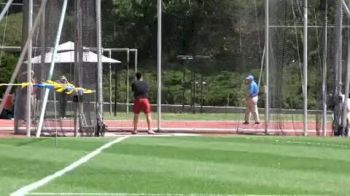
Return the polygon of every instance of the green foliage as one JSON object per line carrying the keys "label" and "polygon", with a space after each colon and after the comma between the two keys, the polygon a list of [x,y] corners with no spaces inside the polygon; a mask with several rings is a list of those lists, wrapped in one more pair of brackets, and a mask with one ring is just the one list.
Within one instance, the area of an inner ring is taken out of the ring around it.
{"label": "green foliage", "polygon": [[[163,0],[163,51],[162,61],[163,68],[162,79],[163,91],[162,102],[170,104],[190,104],[221,105],[245,106],[246,86],[243,81],[245,76],[250,73],[258,78],[261,74],[260,69],[264,40],[264,0]],[[118,47],[137,48],[139,52],[139,68],[144,74],[151,87],[150,96],[151,100],[154,104],[157,99],[156,53],[157,27],[157,0],[102,0],[103,26],[103,47]],[[302,92],[302,73],[297,63],[301,55],[303,38],[301,29],[281,29],[279,36],[274,36],[272,43],[278,48],[271,48],[280,51],[271,57],[271,63],[276,67],[271,67],[273,75],[271,86],[274,91],[272,103],[277,107],[290,108],[302,108],[303,104]],[[309,109],[315,109],[319,107],[320,97],[320,44],[321,30],[315,28],[310,30],[309,43]],[[277,24],[295,25],[300,23],[302,18],[302,6],[296,1],[274,1],[281,7],[286,9],[275,10],[271,20]],[[5,30],[6,35],[2,45],[21,45],[22,13],[8,15],[0,25],[0,29]],[[128,96],[132,101],[132,93],[127,94],[126,78],[126,71],[124,67],[119,69],[117,76],[113,72],[112,89],[117,89],[117,98],[113,92],[112,99],[116,99],[120,102],[125,102]],[[318,0],[310,1],[309,23],[315,25],[322,25],[324,16],[322,5]],[[0,81],[7,82],[15,64],[16,57],[5,53],[2,57]],[[181,54],[208,56],[208,59],[195,59],[189,62],[183,62],[176,57]],[[264,106],[264,83],[266,79],[263,74],[260,87],[261,94],[259,104],[260,108]],[[329,2],[329,23],[334,25],[335,4]],[[109,86],[104,84],[105,101],[109,96]],[[131,71],[128,79],[130,83],[134,80]],[[108,84],[110,77],[104,77],[104,83]],[[292,15],[295,8],[296,16]]]}
{"label": "green foliage", "polygon": [[[17,14],[12,14],[4,18],[2,22],[0,24],[0,35],[1,33],[0,40],[0,45],[15,46],[20,46],[21,44],[22,18],[22,14],[20,13],[15,13]],[[9,81],[15,66],[17,62],[17,56],[11,53],[7,53],[2,51],[0,51],[0,72],[1,70],[0,79],[0,83],[8,83]],[[0,96],[5,90],[2,86],[0,89]]]}
{"label": "green foliage", "polygon": [[[9,82],[13,71],[17,62],[17,57],[12,54],[5,53],[0,51],[0,57],[1,55],[0,62],[0,68],[1,72],[0,77],[0,83],[7,83]],[[0,89],[0,94],[2,94],[5,90],[2,86]]]}
{"label": "green foliage", "polygon": [[186,90],[190,84],[185,80],[188,80],[188,78],[184,78],[184,73],[178,72],[180,71],[178,71],[172,70],[164,72],[163,88],[164,87],[163,93],[163,97],[164,103],[168,104],[172,104],[176,103],[180,104],[181,103],[188,102],[188,95],[189,91],[187,90]]}
{"label": "green foliage", "polygon": [[0,24],[0,41],[1,45],[14,46],[21,46],[21,42],[22,36],[21,31],[22,33],[22,13],[15,13],[17,14],[12,14],[4,18],[3,20]]}
{"label": "green foliage", "polygon": [[299,109],[303,108],[302,86],[302,82],[299,67],[298,69],[296,65],[291,65],[293,66],[286,66],[283,71],[284,76],[284,82],[282,87],[283,91],[282,96],[283,94],[283,107],[286,108],[290,108]]}

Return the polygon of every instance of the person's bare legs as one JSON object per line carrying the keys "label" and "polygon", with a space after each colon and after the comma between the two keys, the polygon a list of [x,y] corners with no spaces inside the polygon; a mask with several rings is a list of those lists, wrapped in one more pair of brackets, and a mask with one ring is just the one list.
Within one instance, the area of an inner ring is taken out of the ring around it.
{"label": "person's bare legs", "polygon": [[137,134],[137,130],[139,118],[139,114],[134,113],[134,120],[133,121],[134,129],[132,133],[133,134]]}
{"label": "person's bare legs", "polygon": [[150,134],[154,134],[154,132],[151,128],[152,117],[151,113],[145,113],[147,122],[148,129],[148,133]]}

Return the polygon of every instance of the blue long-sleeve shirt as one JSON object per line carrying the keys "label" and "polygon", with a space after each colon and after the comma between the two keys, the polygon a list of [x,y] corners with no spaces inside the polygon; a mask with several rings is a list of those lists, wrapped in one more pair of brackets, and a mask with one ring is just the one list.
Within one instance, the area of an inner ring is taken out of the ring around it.
{"label": "blue long-sleeve shirt", "polygon": [[253,97],[258,96],[259,90],[258,86],[255,81],[253,81],[248,85],[248,89],[249,97]]}

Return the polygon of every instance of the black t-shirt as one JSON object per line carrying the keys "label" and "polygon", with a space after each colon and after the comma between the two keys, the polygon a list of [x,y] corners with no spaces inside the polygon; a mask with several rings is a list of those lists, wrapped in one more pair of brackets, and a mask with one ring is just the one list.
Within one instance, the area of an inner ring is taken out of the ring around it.
{"label": "black t-shirt", "polygon": [[148,98],[149,87],[147,82],[143,81],[135,81],[132,85],[132,90],[134,93],[134,98],[137,99],[144,98]]}

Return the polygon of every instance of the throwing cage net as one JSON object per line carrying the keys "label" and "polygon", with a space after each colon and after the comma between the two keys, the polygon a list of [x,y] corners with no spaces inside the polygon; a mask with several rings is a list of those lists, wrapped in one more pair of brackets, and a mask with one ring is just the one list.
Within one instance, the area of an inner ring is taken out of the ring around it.
{"label": "throwing cage net", "polygon": [[[153,128],[159,127],[161,131],[217,131],[231,133],[249,133],[300,134],[320,135],[323,129],[329,131],[340,127],[343,109],[339,104],[339,95],[345,94],[347,54],[348,48],[348,19],[343,12],[342,1],[309,1],[307,7],[307,24],[308,36],[304,36],[305,0],[251,0],[243,1],[234,0],[217,2],[187,1],[162,1],[162,56],[161,105],[157,105],[157,40],[156,2],[128,2],[128,9],[133,10],[135,14],[129,14],[123,9],[127,5],[107,2],[103,4],[112,8],[104,8],[114,14],[103,14],[111,19],[103,23],[106,32],[104,36],[105,46],[112,49],[103,51],[111,57],[123,59],[122,65],[104,69],[104,82],[110,84],[104,88],[104,101],[109,101],[109,105],[103,108],[116,116],[110,118],[120,120],[109,128],[127,130],[131,128],[133,98],[130,86],[133,81],[136,70],[141,71],[151,87],[149,93],[153,114]],[[95,2],[88,0],[69,1],[58,52],[59,55],[68,52],[74,56],[71,62],[57,62],[51,79],[57,81],[64,76],[71,84],[96,91],[96,62],[83,60],[84,52],[93,52],[96,44]],[[43,130],[83,130],[84,126],[93,128],[96,117],[96,94],[84,94],[83,98],[74,99],[74,95],[50,92],[43,125]],[[63,0],[50,0],[45,7],[44,15],[34,34],[32,55],[33,75],[36,81],[47,82],[50,65],[42,58],[52,51],[57,32]],[[252,74],[260,90],[257,104],[260,119],[246,118],[247,96],[247,85],[244,78]],[[16,131],[24,130],[26,97],[26,88],[17,88],[16,99]],[[30,102],[33,126],[37,125],[44,98],[44,89],[34,88]],[[18,75],[18,82],[26,81],[26,62]],[[38,11],[41,1],[34,1],[34,19]],[[157,107],[161,107],[161,122],[157,124]],[[129,47],[139,48],[138,57]],[[62,99],[66,100],[65,115],[61,109],[63,105]],[[304,52],[307,52],[307,69],[305,69]],[[141,129],[146,128],[146,121],[141,121]],[[307,100],[307,116],[305,116],[305,104]],[[24,24],[29,20],[24,13]],[[266,14],[266,2],[270,6]],[[121,12],[114,13],[112,9],[117,9]],[[269,33],[265,37],[266,27]],[[250,124],[243,124],[247,119]],[[25,25],[24,32],[29,28]],[[303,47],[308,43],[307,50]],[[266,57],[269,62],[266,67]]]}
{"label": "throwing cage net", "polygon": [[[165,3],[163,13],[163,71],[162,107],[163,113],[162,128],[172,130],[195,130],[202,131],[219,130],[223,132],[232,132],[241,131],[246,128],[260,129],[259,126],[242,126],[244,119],[247,86],[243,82],[249,74],[254,74],[256,83],[263,81],[260,77],[264,43],[264,13],[260,10],[262,1],[249,0],[244,2],[239,1],[214,3],[210,2],[191,2],[187,1],[180,6],[172,2]],[[262,96],[257,104],[262,108],[264,102]],[[187,11],[179,12],[180,8]],[[252,119],[251,124],[255,124]]]}
{"label": "throwing cage net", "polygon": [[[191,131],[204,131],[215,130],[232,133],[264,133],[266,129],[265,122],[265,114],[269,115],[268,132],[274,134],[303,134],[305,125],[309,134],[314,135],[323,133],[322,123],[325,119],[325,130],[332,131],[332,111],[334,107],[335,88],[340,85],[334,79],[343,75],[332,66],[336,60],[337,47],[336,41],[337,1],[309,1],[308,7],[308,37],[304,39],[304,1],[287,0],[247,0],[249,1],[211,2],[184,1],[180,3],[163,1],[162,22],[162,33],[163,37],[162,48],[162,101],[161,130],[174,131],[184,130]],[[247,102],[247,87],[244,81],[249,74],[253,75],[260,88],[258,106],[259,110],[260,124],[254,124],[254,119],[250,118],[250,124],[244,125]],[[149,61],[141,59],[139,63],[145,66],[138,68],[146,73],[151,84],[151,102],[156,104],[156,75],[155,70],[151,70]],[[269,2],[269,23],[268,30],[269,48],[265,48],[265,30],[266,2]],[[305,73],[308,77],[307,84],[307,122],[304,121],[304,103]],[[304,70],[304,41],[308,42],[307,56],[308,66],[306,74]],[[266,113],[266,87],[269,91],[269,109]],[[343,51],[347,50],[346,43],[347,35],[343,31]],[[265,62],[268,51],[269,68],[267,71]],[[156,34],[154,29],[152,36],[154,43]],[[326,114],[322,113],[326,104]],[[269,78],[269,87],[265,85]],[[345,60],[345,55],[340,56]],[[344,67],[344,63],[339,67]]]}
{"label": "throwing cage net", "polygon": [[[19,83],[23,82],[27,82],[27,67],[30,61],[32,64],[32,82],[35,84],[45,83],[51,80],[57,85],[61,85],[65,86],[62,92],[53,89],[49,90],[48,98],[44,95],[48,88],[41,88],[34,85],[31,94],[30,103],[27,102],[27,88],[17,88],[16,92],[15,107],[15,132],[21,132],[26,131],[26,123],[27,105],[31,103],[31,118],[33,130],[37,128],[40,122],[40,116],[44,114],[42,129],[43,134],[52,134],[54,130],[63,134],[68,131],[76,133],[90,134],[94,133],[96,124],[96,93],[87,93],[73,90],[70,93],[68,88],[65,88],[67,84],[91,90],[96,92],[97,82],[97,58],[96,50],[97,44],[96,37],[96,2],[93,0],[84,0],[68,1],[66,10],[64,13],[64,0],[49,0],[44,7],[41,15],[38,15],[41,4],[45,1],[33,1],[33,2],[33,20],[40,19],[39,25],[36,27],[32,41],[33,48],[31,55],[31,60],[27,57],[20,70],[17,79]],[[24,24],[23,29],[25,41],[27,38],[30,12],[29,1],[24,1]],[[54,66],[53,68],[52,59],[54,50],[55,42],[59,37],[59,44]],[[63,12],[64,20],[61,36],[59,36],[59,24]],[[46,110],[42,110],[46,105]],[[53,70],[52,74],[49,69]]]}
{"label": "throwing cage net", "polygon": [[304,102],[304,75],[313,76],[308,78],[308,109],[314,110],[311,115],[309,112],[308,121],[308,126],[313,132],[321,130],[322,96],[322,66],[321,47],[323,43],[322,35],[323,31],[322,27],[324,24],[320,22],[324,19],[319,17],[324,17],[324,13],[320,13],[318,8],[319,4],[310,5],[310,12],[308,16],[314,17],[311,24],[315,28],[309,29],[309,38],[313,39],[312,44],[308,48],[308,60],[308,72],[304,73],[304,64],[303,60],[304,52],[304,41],[307,40],[304,36],[304,1],[286,1],[272,0],[270,3],[269,38],[270,42],[269,54],[270,64],[269,75],[270,85],[269,90],[271,99],[270,102],[270,127],[283,131],[287,129],[294,131],[304,129],[304,118],[303,114]]}
{"label": "throwing cage net", "polygon": [[[270,46],[269,51],[270,67],[269,72],[270,88],[269,86],[270,98],[270,127],[280,130],[282,133],[290,131],[302,134],[302,130],[307,126],[306,134],[318,135],[331,134],[332,126],[334,123],[334,116],[332,112],[335,110],[340,92],[345,93],[342,84],[345,84],[346,57],[348,33],[345,28],[347,25],[343,22],[342,13],[341,1],[308,1],[308,23],[307,21],[308,38],[304,37],[304,11],[305,1],[292,1],[270,0],[269,34]],[[305,40],[308,44],[307,51],[307,60],[308,66],[305,73],[304,52],[304,46]],[[308,111],[306,124],[304,120],[305,89],[307,92],[307,107]],[[307,81],[305,81],[305,74],[307,74]],[[322,132],[324,128],[326,133]]]}

